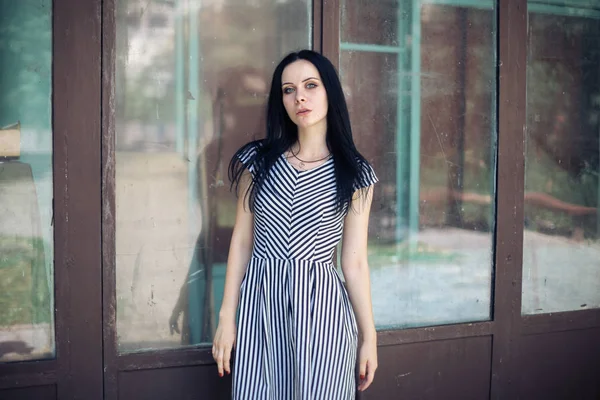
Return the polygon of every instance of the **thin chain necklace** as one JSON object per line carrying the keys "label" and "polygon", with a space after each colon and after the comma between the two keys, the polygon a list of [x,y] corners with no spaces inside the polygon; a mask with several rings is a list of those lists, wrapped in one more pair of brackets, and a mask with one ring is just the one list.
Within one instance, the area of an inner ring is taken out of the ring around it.
{"label": "thin chain necklace", "polygon": [[[326,160],[327,159],[331,157],[331,153],[324,157],[316,160],[304,160],[300,159],[297,155],[298,153],[294,153],[290,148],[290,152],[294,158],[296,158],[300,163],[300,167],[304,168],[305,166],[305,164],[310,164],[315,163]],[[300,151],[300,147],[298,151],[299,152]]]}

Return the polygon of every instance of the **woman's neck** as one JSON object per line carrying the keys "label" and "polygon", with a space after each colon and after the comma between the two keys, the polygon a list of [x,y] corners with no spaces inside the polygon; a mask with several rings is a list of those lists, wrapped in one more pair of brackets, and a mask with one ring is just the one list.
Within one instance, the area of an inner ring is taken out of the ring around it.
{"label": "woman's neck", "polygon": [[301,158],[308,159],[314,159],[326,156],[329,152],[326,140],[326,128],[315,126],[312,127],[298,130],[298,142],[292,146],[291,151]]}

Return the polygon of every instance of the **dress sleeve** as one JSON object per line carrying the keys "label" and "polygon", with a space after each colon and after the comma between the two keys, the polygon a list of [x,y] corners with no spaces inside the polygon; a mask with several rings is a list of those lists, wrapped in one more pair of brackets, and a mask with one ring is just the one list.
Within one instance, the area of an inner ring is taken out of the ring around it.
{"label": "dress sleeve", "polygon": [[367,161],[362,163],[361,173],[358,180],[356,181],[354,189],[355,191],[373,185],[379,181],[374,170],[371,165]]}
{"label": "dress sleeve", "polygon": [[249,170],[254,177],[256,171],[255,164],[255,156],[257,152],[257,144],[253,143],[249,143],[240,149],[236,155],[239,160],[244,167]]}

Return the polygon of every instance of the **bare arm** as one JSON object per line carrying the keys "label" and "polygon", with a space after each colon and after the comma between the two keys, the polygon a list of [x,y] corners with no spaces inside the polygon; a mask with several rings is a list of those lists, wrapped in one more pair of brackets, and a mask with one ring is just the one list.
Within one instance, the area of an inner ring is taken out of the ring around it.
{"label": "bare arm", "polygon": [[250,212],[248,203],[245,196],[247,188],[251,181],[250,173],[246,172],[242,177],[236,211],[236,218],[230,245],[228,256],[225,280],[224,294],[219,317],[221,319],[227,319],[234,321],[239,299],[240,286],[245,273],[247,264],[251,256],[253,243],[253,214]]}
{"label": "bare arm", "polygon": [[251,182],[250,172],[246,171],[242,177],[239,188],[239,193],[236,212],[236,218],[229,250],[227,264],[223,299],[219,315],[219,322],[213,343],[213,356],[217,362],[219,373],[223,377],[223,370],[230,374],[230,359],[231,351],[234,345],[236,332],[235,320],[239,299],[241,282],[246,271],[247,264],[251,256],[253,243],[253,215],[250,211],[248,202],[245,195],[247,189]]}
{"label": "bare arm", "polygon": [[366,194],[360,196],[356,192],[353,198],[353,203],[345,219],[342,246],[342,255],[341,260],[343,273],[345,278],[350,299],[356,317],[362,343],[359,347],[359,358],[361,381],[360,390],[365,390],[372,382],[377,365],[376,333],[373,316],[372,307],[369,269],[367,255],[368,224],[373,191],[371,186]]}

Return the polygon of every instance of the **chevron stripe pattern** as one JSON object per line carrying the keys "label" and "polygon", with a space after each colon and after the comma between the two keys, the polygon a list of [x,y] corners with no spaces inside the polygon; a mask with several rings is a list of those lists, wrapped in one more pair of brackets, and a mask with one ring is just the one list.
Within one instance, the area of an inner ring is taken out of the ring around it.
{"label": "chevron stripe pattern", "polygon": [[[241,285],[237,340],[233,370],[233,399],[296,400],[334,400],[355,399],[355,369],[357,346],[357,325],[348,295],[340,277],[332,262],[333,251],[342,236],[344,212],[337,212],[335,208],[336,189],[333,158],[307,171],[297,171],[283,155],[276,162],[256,199],[254,219],[254,249]],[[243,153],[240,159],[253,174],[253,167],[247,163],[256,148]],[[378,181],[374,173],[368,166],[369,185]]]}

